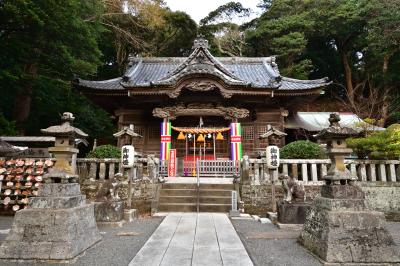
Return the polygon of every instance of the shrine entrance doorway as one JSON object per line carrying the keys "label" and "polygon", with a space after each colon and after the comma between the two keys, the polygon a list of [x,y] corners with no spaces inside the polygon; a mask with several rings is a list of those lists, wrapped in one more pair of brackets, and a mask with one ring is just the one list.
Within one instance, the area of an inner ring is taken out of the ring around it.
{"label": "shrine entrance doorway", "polygon": [[184,117],[180,117],[172,122],[172,148],[176,149],[178,158],[184,158],[188,159],[196,157],[198,159],[212,160],[221,159],[229,159],[230,155],[229,139],[229,122],[220,117],[190,117],[186,116]]}
{"label": "shrine entrance doorway", "polygon": [[200,117],[186,116],[175,119],[172,128],[172,148],[177,150],[177,154],[178,170],[181,174],[181,176],[195,176],[200,164],[201,165],[202,173],[206,175],[210,175],[213,173],[218,172],[217,168],[223,168],[218,166],[225,165],[229,160],[230,151],[229,124],[226,120],[221,117]]}

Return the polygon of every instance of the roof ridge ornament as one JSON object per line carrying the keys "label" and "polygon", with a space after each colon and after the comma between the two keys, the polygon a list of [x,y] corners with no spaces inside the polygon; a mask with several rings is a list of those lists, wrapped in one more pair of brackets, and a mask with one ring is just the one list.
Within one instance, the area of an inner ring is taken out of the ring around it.
{"label": "roof ridge ornament", "polygon": [[207,39],[205,39],[205,36],[201,34],[199,34],[194,41],[194,43],[192,49],[194,50],[200,48],[206,49],[208,50],[209,48],[209,44]]}

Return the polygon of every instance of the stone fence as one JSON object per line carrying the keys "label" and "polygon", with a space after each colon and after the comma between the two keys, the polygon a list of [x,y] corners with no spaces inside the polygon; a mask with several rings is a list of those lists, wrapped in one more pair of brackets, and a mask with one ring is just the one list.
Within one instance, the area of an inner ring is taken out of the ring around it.
{"label": "stone fence", "polygon": [[[107,158],[109,159],[85,158],[78,158],[76,161],[76,167],[77,173],[81,179],[86,180],[84,179],[101,180],[106,180],[114,177],[118,173],[122,173],[122,167],[119,159]],[[148,176],[147,167],[147,159],[141,158],[135,162],[136,175],[136,179],[142,179],[143,175]],[[145,170],[145,173],[142,171]]]}
{"label": "stone fence", "polygon": [[[359,181],[368,182],[368,181],[373,182],[379,181],[384,182],[400,182],[400,161],[396,160],[370,160],[348,159],[345,162],[347,168],[356,176],[357,176]],[[281,159],[279,170],[271,173],[276,176],[280,174],[287,174],[291,176],[297,177],[299,181],[302,181],[304,185],[322,185],[322,177],[326,175],[331,163],[329,159]],[[248,174],[251,184],[257,185],[260,184],[267,184],[271,183],[271,174],[267,169],[265,159],[248,159]]]}
{"label": "stone fence", "polygon": [[[400,160],[369,160],[349,159],[344,161],[347,167],[354,175],[358,176],[359,181],[368,182],[374,182],[378,181],[385,182],[400,182]],[[306,185],[322,185],[322,176],[326,175],[330,165],[330,159],[281,159],[279,170],[271,172],[276,177],[280,174],[286,174],[296,177]],[[100,159],[92,158],[88,159],[78,158],[76,162],[77,166],[77,171],[81,178],[85,179],[90,178],[96,180],[102,180],[112,178],[116,173],[121,172],[120,159]],[[248,174],[251,184],[257,185],[260,184],[267,184],[271,183],[271,174],[267,169],[265,159],[248,159]],[[136,162],[137,178],[141,178],[148,175],[147,164],[147,159],[141,158]],[[242,170],[244,164],[242,160]],[[165,163],[162,167],[166,168]]]}

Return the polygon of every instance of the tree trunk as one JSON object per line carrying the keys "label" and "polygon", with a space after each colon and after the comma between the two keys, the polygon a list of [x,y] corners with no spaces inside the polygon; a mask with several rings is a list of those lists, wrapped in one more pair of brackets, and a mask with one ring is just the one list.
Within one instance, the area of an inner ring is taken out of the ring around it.
{"label": "tree trunk", "polygon": [[387,119],[389,115],[389,100],[388,102],[387,97],[385,97],[385,98],[382,105],[381,114],[381,118],[378,122],[378,126],[383,127],[384,127]]}
{"label": "tree trunk", "polygon": [[[389,108],[390,104],[388,95],[390,94],[390,88],[388,88],[384,78],[383,97],[383,102],[381,111],[381,113],[382,111],[381,118],[378,124],[380,127],[384,127],[387,119],[389,116]],[[390,57],[391,59],[391,54],[386,54],[383,59],[382,70],[383,75],[385,76],[388,70],[389,63]]]}
{"label": "tree trunk", "polygon": [[[19,134],[24,135],[25,131],[25,123],[30,113],[32,99],[33,89],[33,85],[31,81],[27,81],[21,89],[16,95],[14,102],[13,114],[13,118],[16,122],[16,126]],[[37,68],[35,64],[28,64],[25,71],[33,80],[37,75]]]}
{"label": "tree trunk", "polygon": [[348,57],[346,51],[341,51],[341,58],[344,69],[344,71],[346,86],[347,96],[350,103],[353,108],[355,104],[354,100],[355,101],[354,89],[352,81],[352,73],[348,59]]}

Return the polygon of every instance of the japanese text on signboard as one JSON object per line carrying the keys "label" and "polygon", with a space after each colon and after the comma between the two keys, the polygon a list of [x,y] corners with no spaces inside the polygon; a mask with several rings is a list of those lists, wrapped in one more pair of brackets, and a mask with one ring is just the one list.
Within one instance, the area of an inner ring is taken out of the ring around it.
{"label": "japanese text on signboard", "polygon": [[268,146],[266,150],[266,153],[267,167],[271,169],[277,169],[279,166],[279,162],[280,158],[279,149],[277,146]]}
{"label": "japanese text on signboard", "polygon": [[122,166],[125,168],[132,168],[134,165],[134,147],[131,145],[126,145],[121,148],[121,158]]}

